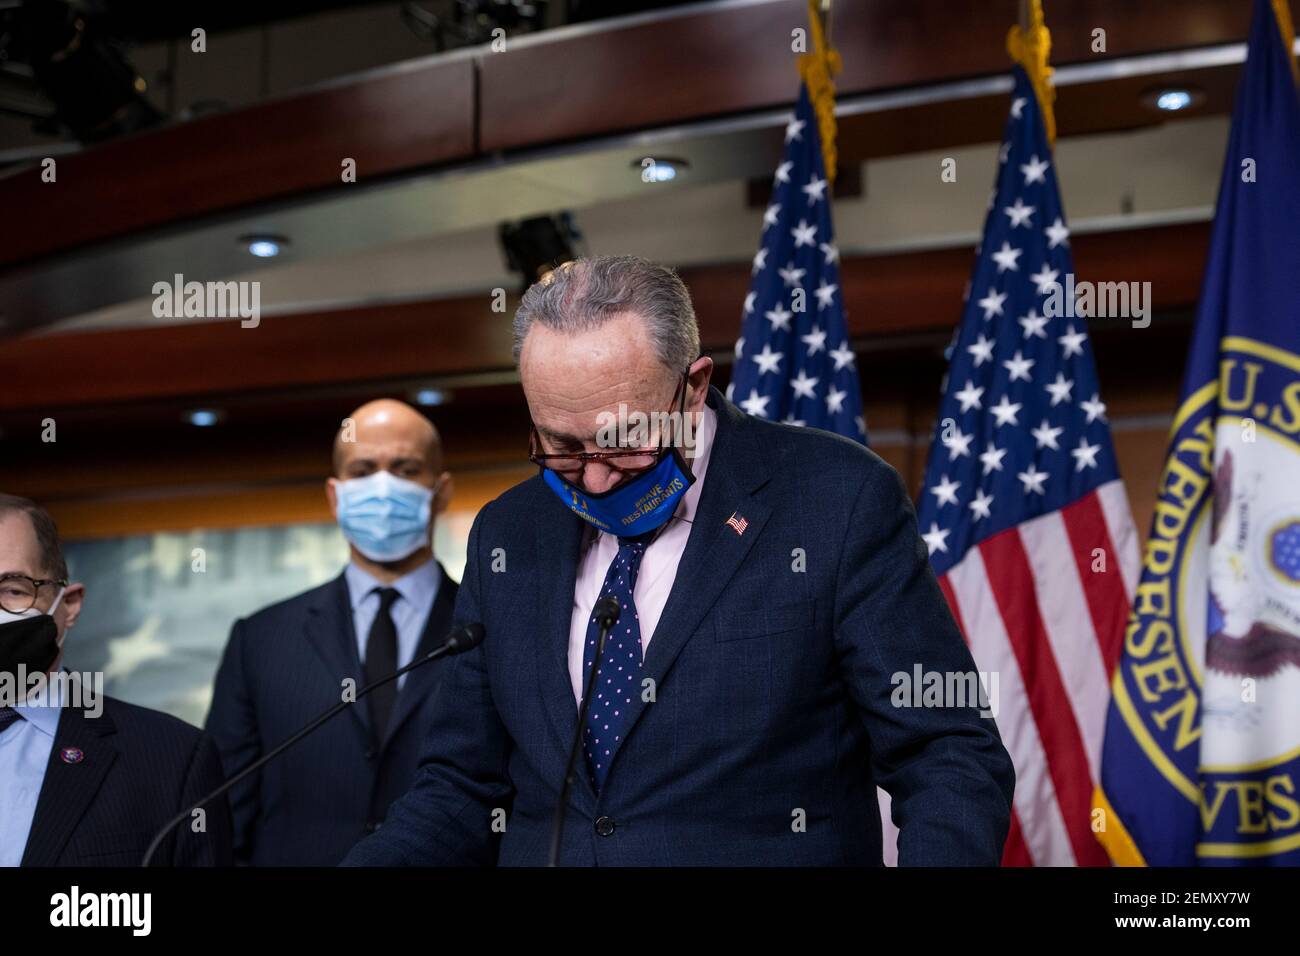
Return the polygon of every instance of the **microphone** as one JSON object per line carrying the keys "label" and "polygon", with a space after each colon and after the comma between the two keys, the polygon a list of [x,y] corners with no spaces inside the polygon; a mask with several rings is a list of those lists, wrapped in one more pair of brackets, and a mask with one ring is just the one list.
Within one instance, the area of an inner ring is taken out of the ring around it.
{"label": "microphone", "polygon": [[594,688],[598,678],[607,637],[619,618],[621,606],[615,597],[607,595],[597,601],[593,610],[593,620],[599,625],[600,630],[591,669],[582,698],[578,716],[577,730],[569,753],[566,770],[554,817],[548,867],[557,867],[569,795],[574,778],[574,771]]}
{"label": "microphone", "polygon": [[393,681],[410,671],[440,658],[465,652],[479,645],[485,639],[485,631],[481,623],[473,622],[454,629],[448,634],[442,645],[425,654],[414,659],[406,666],[361,688],[353,699],[340,701],[289,738],[239,772],[213,791],[169,821],[156,835],[144,855],[141,866],[148,867],[155,852],[169,833],[181,823],[190,818],[194,810],[200,808],[228,791],[346,708],[354,704],[375,689]]}

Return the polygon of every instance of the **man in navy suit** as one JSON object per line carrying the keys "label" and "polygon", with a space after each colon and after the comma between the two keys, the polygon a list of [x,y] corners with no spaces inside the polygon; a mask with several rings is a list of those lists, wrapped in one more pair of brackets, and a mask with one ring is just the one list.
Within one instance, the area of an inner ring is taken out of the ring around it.
{"label": "man in navy suit", "polygon": [[[175,718],[101,695],[98,682],[59,670],[64,642],[83,609],[84,586],[70,582],[58,530],[46,510],[26,499],[0,493],[0,866],[139,866],[155,835],[173,818],[220,785],[223,779],[216,747],[197,729]],[[228,865],[231,861],[231,829],[226,801],[219,797],[169,835],[152,857],[155,865]]]}
{"label": "man in navy suit", "polygon": [[[909,499],[897,474],[866,448],[828,433],[767,422],[744,414],[709,385],[713,362],[702,356],[689,294],[672,270],[632,257],[580,259],[547,275],[523,297],[515,322],[516,354],[534,426],[530,456],[541,472],[483,508],[473,525],[456,619],[483,623],[487,640],[451,662],[435,707],[415,785],[391,810],[387,825],[348,854],[347,865],[545,864],[571,740],[581,732],[577,779],[569,797],[559,861],[567,865],[880,865],[883,845],[875,785],[890,791],[903,865],[997,865],[1009,826],[1014,773],[989,711],[966,699],[921,708],[896,695],[897,677],[921,670],[965,677],[976,670],[928,564]],[[602,649],[594,608],[608,594],[620,613]],[[579,700],[590,687],[591,708],[579,728]]]}
{"label": "man in navy suit", "polygon": [[[326,481],[326,495],[351,551],[351,561],[338,579],[235,622],[216,681],[207,728],[216,740],[228,775],[234,775],[347,695],[440,645],[450,628],[458,587],[433,557],[433,518],[444,510],[453,490],[437,431],[419,411],[399,401],[379,400],[362,406],[345,419],[334,443],[334,475]],[[255,865],[336,865],[357,840],[381,826],[390,804],[411,786],[441,664],[423,666],[372,693],[284,753],[232,791],[236,860]]]}

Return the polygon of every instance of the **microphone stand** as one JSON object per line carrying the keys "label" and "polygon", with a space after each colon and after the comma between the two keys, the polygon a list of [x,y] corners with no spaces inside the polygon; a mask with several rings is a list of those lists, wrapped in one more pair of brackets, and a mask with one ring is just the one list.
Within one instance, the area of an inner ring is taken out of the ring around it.
{"label": "microphone stand", "polygon": [[592,694],[597,681],[608,635],[618,620],[620,608],[617,601],[608,596],[598,601],[593,615],[600,625],[600,630],[591,670],[579,709],[577,729],[569,754],[566,769],[553,821],[548,867],[557,867],[569,795],[574,778],[575,766],[592,698]]}
{"label": "microphone stand", "polygon": [[363,687],[352,700],[344,700],[332,707],[289,738],[255,761],[196,803],[176,815],[156,835],[144,855],[141,866],[148,867],[154,854],[170,832],[192,815],[193,811],[223,795],[340,712],[353,705],[376,688],[391,682],[410,671],[445,656],[462,652],[476,646],[483,638],[482,625],[472,624],[455,630],[444,644],[396,671]]}

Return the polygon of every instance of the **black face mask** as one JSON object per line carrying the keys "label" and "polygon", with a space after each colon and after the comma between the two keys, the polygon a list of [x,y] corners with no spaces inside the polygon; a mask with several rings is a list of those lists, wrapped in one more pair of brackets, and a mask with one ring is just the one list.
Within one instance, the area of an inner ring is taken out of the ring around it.
{"label": "black face mask", "polygon": [[23,667],[28,675],[48,672],[58,656],[59,652],[57,624],[51,614],[42,614],[33,617],[21,618],[0,624],[0,674],[11,675],[11,679],[17,681],[19,677],[19,667]]}

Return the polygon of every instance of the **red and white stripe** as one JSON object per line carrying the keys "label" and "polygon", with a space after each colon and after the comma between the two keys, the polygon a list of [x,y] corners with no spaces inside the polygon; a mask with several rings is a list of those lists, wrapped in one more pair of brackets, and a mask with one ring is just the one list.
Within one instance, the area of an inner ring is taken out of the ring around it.
{"label": "red and white stripe", "polygon": [[1122,482],[1116,479],[1059,511],[1030,520],[982,542],[939,580],[980,671],[999,673],[998,727],[1017,772],[1012,828],[1004,857],[1004,865],[1104,865],[1108,862],[1091,829],[1091,797],[1097,782],[1111,675],[1118,659],[1139,564],[1138,540]]}

